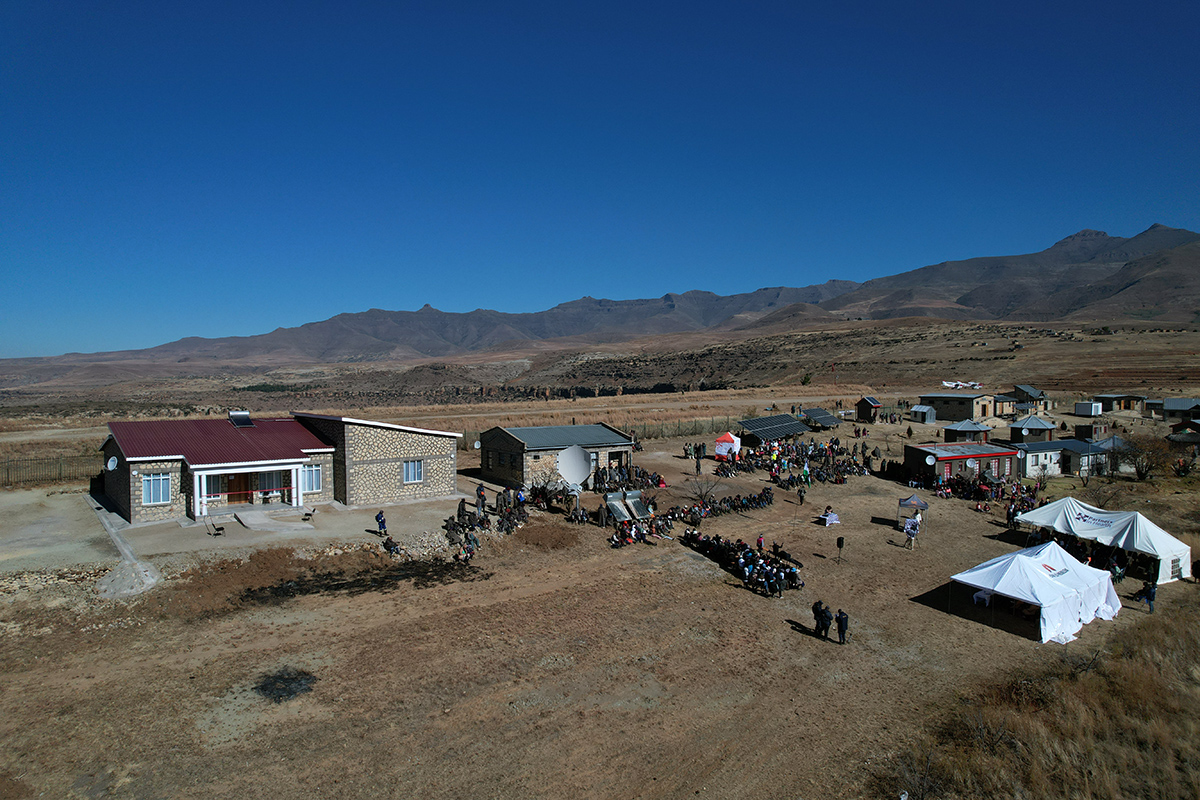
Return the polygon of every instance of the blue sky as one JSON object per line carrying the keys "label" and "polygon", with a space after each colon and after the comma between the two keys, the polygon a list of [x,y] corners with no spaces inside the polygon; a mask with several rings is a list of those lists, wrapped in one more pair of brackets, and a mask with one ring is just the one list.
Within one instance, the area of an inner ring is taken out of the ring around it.
{"label": "blue sky", "polygon": [[1200,3],[1124,3],[671,3],[453,2],[46,2],[0,4],[0,358],[145,347],[189,336],[249,335],[370,308],[535,311],[587,295],[623,299],[702,289],[724,294],[890,274],[949,259],[1037,251],[1084,227],[1130,237],[1156,222],[1200,231],[1200,62],[1194,50]]}

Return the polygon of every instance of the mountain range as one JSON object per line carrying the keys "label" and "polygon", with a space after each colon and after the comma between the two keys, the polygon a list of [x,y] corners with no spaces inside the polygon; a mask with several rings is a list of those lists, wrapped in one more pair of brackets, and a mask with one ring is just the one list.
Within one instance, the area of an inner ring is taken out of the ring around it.
{"label": "mountain range", "polygon": [[885,319],[920,316],[959,320],[1195,323],[1200,320],[1200,234],[1157,224],[1129,239],[1083,229],[1038,253],[949,261],[862,283],[838,280],[801,288],[775,287],[727,296],[701,291],[674,292],[655,299],[613,300],[584,297],[540,312],[515,314],[483,309],[462,313],[442,312],[427,305],[415,312],[373,309],[252,336],[217,338],[192,337],[146,349],[37,359],[9,359],[4,371],[8,379],[23,366],[129,362],[209,362],[270,364],[416,360],[443,358],[549,340],[575,339],[592,344],[695,331],[772,331],[816,327],[851,319]]}

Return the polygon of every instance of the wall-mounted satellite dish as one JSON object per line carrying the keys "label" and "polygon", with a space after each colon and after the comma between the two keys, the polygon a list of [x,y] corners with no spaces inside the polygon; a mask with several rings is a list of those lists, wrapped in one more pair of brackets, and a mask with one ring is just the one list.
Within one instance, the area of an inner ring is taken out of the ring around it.
{"label": "wall-mounted satellite dish", "polygon": [[931,466],[935,464],[937,459],[934,455],[928,455],[925,460],[926,463]]}
{"label": "wall-mounted satellite dish", "polygon": [[108,471],[112,471],[116,469],[118,465],[118,459],[116,456],[112,456],[107,460],[106,464],[106,468]]}
{"label": "wall-mounted satellite dish", "polygon": [[1021,432],[1023,436],[1026,436],[1030,435],[1030,430],[1027,428],[1023,428]]}
{"label": "wall-mounted satellite dish", "polygon": [[481,447],[481,442],[478,440],[476,440],[473,445],[474,449],[480,449]]}
{"label": "wall-mounted satellite dish", "polygon": [[1016,456],[1018,460],[1024,460],[1026,457],[1026,452],[1024,451],[1019,450]]}
{"label": "wall-mounted satellite dish", "polygon": [[560,453],[558,457],[558,473],[570,484],[580,484],[591,475],[591,456],[585,449],[577,445],[573,445]]}
{"label": "wall-mounted satellite dish", "polygon": [[974,469],[978,467],[978,461],[974,458],[966,460],[966,464],[969,468]]}

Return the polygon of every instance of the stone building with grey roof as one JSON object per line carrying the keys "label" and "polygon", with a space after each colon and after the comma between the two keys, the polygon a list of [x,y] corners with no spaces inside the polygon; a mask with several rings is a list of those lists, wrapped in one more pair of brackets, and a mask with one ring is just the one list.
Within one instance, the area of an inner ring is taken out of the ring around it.
{"label": "stone building with grey roof", "polygon": [[[601,423],[584,425],[520,427],[494,427],[480,434],[481,477],[486,481],[507,486],[530,486],[555,480],[558,475],[557,457],[560,452],[577,444],[591,455],[591,476],[600,468],[628,468],[632,462],[633,440],[631,436],[609,425]],[[590,485],[591,477],[584,484]]]}

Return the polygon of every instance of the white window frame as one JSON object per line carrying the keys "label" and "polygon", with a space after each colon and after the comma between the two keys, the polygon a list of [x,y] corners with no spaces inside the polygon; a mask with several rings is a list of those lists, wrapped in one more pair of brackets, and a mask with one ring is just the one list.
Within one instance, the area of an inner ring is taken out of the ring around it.
{"label": "white window frame", "polygon": [[204,496],[206,501],[213,501],[221,499],[222,475],[208,475],[204,477]]}
{"label": "white window frame", "polygon": [[322,491],[322,482],[323,478],[322,467],[320,463],[301,465],[300,474],[301,491],[304,493],[318,493]]}
{"label": "white window frame", "polygon": [[280,471],[271,471],[259,473],[259,490],[267,492],[283,490],[283,473]]}
{"label": "white window frame", "polygon": [[[146,473],[142,475],[142,506],[150,506],[169,505],[171,501],[171,472],[162,472],[160,473]],[[154,500],[156,494],[166,495]]]}
{"label": "white window frame", "polygon": [[423,460],[417,459],[412,460],[406,460],[402,462],[403,466],[403,484],[414,484],[423,483]]}

